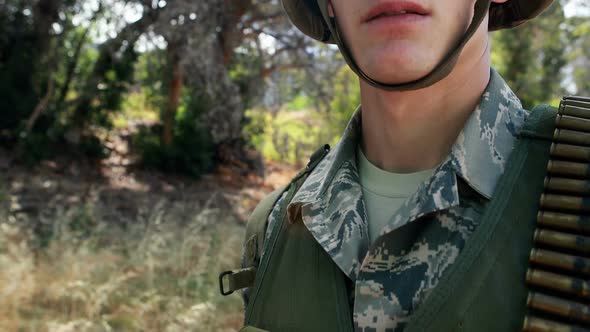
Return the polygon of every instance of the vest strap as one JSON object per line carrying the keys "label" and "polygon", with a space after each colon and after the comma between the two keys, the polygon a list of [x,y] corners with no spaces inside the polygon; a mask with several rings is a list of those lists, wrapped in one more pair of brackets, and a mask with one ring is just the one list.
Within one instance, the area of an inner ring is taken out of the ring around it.
{"label": "vest strap", "polygon": [[556,109],[548,106],[539,106],[532,111],[519,136],[492,198],[488,203],[476,229],[471,235],[457,259],[444,273],[439,283],[411,316],[404,330],[406,332],[432,331],[519,331],[522,327],[522,322],[526,309],[526,299],[528,290],[524,282],[528,259],[533,240],[534,219],[537,214],[539,205],[538,198],[542,192],[551,142],[550,138],[555,128]]}
{"label": "vest strap", "polygon": [[[327,154],[330,150],[330,145],[326,144],[316,150],[311,156],[307,166],[303,169],[291,180],[289,184],[276,190],[263,199],[254,210],[248,219],[244,244],[244,252],[242,264],[243,269],[223,271],[219,276],[219,285],[221,294],[225,296],[229,295],[238,290],[254,286],[257,268],[263,253],[265,236],[268,217],[279,198],[295,184],[299,180],[309,175]],[[226,278],[228,287],[223,286]]]}
{"label": "vest strap", "polygon": [[[238,270],[233,270],[222,272],[219,276],[220,293],[225,296],[232,294],[234,291],[248,287],[251,287],[254,283],[255,278],[256,274],[256,268],[251,267],[247,268]],[[224,286],[224,279],[227,279],[228,288],[226,289]]]}

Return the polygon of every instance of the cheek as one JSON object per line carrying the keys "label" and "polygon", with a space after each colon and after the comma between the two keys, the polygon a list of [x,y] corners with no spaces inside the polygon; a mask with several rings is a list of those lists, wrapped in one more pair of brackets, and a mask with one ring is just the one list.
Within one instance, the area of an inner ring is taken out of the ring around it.
{"label": "cheek", "polygon": [[475,2],[473,1],[468,1],[462,5],[461,8],[457,9],[457,15],[458,21],[463,23],[462,27],[464,31],[467,30],[467,29],[473,18],[474,14],[474,10]]}
{"label": "cheek", "polygon": [[469,6],[472,5],[472,0],[467,3],[461,4],[461,2],[457,2],[457,8],[454,8],[454,10],[449,12],[448,16],[444,18],[442,24],[447,25],[440,31],[447,31],[449,40],[446,42],[453,41],[457,41],[463,37],[469,26],[473,17],[473,8]]}
{"label": "cheek", "polygon": [[338,24],[341,31],[344,35],[344,37],[349,45],[351,44],[355,45],[363,38],[360,38],[360,33],[358,27],[355,22],[356,18],[353,11],[349,8],[336,5],[333,8],[333,14],[336,19]]}

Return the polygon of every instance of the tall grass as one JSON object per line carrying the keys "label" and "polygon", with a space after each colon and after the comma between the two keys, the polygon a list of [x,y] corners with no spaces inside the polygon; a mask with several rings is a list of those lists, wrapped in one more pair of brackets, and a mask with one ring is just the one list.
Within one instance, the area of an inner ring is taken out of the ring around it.
{"label": "tall grass", "polygon": [[[189,202],[170,204],[164,200],[142,208],[135,222],[124,227],[101,220],[101,206],[89,204],[59,208],[56,213],[39,222],[52,224],[53,232],[45,247],[37,248],[31,231],[24,228],[0,203],[0,299],[0,331],[236,331],[243,320],[241,299],[238,295],[224,298],[219,295],[216,277],[220,271],[239,266],[243,228],[226,210],[214,207],[214,195],[202,207],[186,206]],[[188,219],[180,219],[176,210],[196,210]]]}

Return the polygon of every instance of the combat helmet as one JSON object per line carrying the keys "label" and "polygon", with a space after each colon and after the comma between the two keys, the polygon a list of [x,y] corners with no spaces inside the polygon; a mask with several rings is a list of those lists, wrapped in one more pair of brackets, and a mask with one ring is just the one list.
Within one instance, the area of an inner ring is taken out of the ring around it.
{"label": "combat helmet", "polygon": [[328,15],[328,0],[282,0],[283,6],[292,23],[305,34],[315,39],[326,43],[337,44],[344,58],[355,73],[374,86],[391,91],[400,91],[420,89],[432,85],[447,76],[452,70],[462,50],[468,41],[478,28],[485,16],[489,12],[489,24],[488,28],[490,31],[514,27],[534,18],[538,15],[554,1],[552,0],[509,0],[503,4],[491,3],[491,0],[475,0],[475,6],[474,17],[464,36],[458,43],[430,73],[415,81],[398,84],[390,84],[374,80],[361,70],[355,61],[349,48],[340,34],[337,21]]}

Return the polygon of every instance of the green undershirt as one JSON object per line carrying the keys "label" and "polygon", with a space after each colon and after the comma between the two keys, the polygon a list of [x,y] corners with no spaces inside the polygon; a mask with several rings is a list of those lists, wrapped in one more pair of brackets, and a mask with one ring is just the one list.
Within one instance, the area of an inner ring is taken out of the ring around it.
{"label": "green undershirt", "polygon": [[374,165],[367,159],[360,146],[357,149],[357,162],[364,201],[367,213],[369,233],[369,238],[372,243],[380,234],[383,228],[393,216],[406,199],[414,193],[422,182],[432,176],[434,169],[427,170],[413,173],[394,173],[383,170]]}

